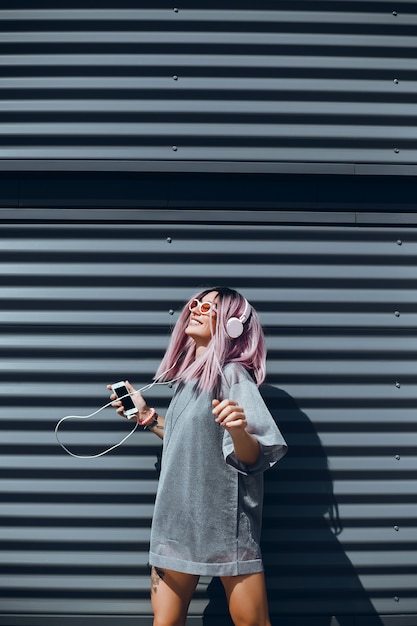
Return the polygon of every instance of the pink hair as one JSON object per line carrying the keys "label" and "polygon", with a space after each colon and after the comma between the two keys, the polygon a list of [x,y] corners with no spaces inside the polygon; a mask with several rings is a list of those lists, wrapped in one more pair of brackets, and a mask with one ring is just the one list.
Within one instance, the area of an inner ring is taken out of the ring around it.
{"label": "pink hair", "polygon": [[190,313],[187,304],[183,309],[174,327],[169,345],[156,374],[155,378],[162,381],[178,380],[183,383],[193,380],[198,380],[198,390],[213,392],[218,386],[221,370],[227,362],[238,362],[249,372],[258,386],[264,381],[266,372],[266,350],[263,330],[255,309],[251,308],[248,319],[243,326],[243,332],[241,336],[234,339],[230,338],[226,331],[226,321],[232,317],[240,317],[245,309],[245,300],[243,296],[233,289],[222,287],[206,289],[193,296],[200,300],[207,294],[213,291],[218,293],[216,300],[216,313],[217,317],[216,330],[203,355],[195,359],[195,344],[192,338],[185,334],[185,330],[189,323]]}

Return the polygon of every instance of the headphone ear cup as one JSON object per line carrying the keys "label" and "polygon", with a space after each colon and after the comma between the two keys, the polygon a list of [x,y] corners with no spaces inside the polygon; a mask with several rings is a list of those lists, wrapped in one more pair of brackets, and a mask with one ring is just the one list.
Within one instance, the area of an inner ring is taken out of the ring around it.
{"label": "headphone ear cup", "polygon": [[242,321],[238,318],[236,317],[232,317],[227,321],[226,328],[227,334],[232,338],[237,338],[243,333],[243,329],[244,329]]}

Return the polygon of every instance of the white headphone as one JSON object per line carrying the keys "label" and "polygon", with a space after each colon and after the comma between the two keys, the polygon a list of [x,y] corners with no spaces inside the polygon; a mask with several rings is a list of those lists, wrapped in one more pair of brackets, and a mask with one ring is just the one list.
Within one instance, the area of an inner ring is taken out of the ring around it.
{"label": "white headphone", "polygon": [[230,338],[237,338],[243,333],[244,327],[243,325],[247,320],[250,314],[251,306],[245,298],[245,309],[243,313],[240,317],[232,317],[227,321],[226,326],[226,331]]}

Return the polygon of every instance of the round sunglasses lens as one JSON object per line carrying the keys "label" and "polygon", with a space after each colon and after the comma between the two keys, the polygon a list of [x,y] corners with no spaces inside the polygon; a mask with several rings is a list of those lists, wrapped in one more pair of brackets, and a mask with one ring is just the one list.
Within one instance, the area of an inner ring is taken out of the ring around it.
{"label": "round sunglasses lens", "polygon": [[208,313],[211,309],[211,303],[207,302],[202,302],[200,306],[200,309],[202,313]]}

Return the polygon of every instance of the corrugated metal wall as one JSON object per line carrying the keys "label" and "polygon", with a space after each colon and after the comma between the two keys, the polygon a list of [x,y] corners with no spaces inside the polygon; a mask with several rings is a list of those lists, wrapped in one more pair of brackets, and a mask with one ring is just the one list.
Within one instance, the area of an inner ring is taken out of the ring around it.
{"label": "corrugated metal wall", "polygon": [[[416,346],[417,298],[415,288],[417,245],[416,229],[255,224],[205,225],[135,222],[133,210],[131,223],[104,222],[105,215],[84,223],[2,222],[0,239],[0,341],[1,515],[0,519],[1,571],[0,623],[10,626],[149,623],[147,546],[157,475],[154,465],[160,446],[150,433],[138,433],[116,452],[94,460],[76,460],[58,448],[53,427],[64,414],[87,414],[107,401],[106,383],[125,377],[142,386],[150,380],[166,347],[171,326],[183,302],[200,285],[223,283],[241,289],[259,310],[266,330],[269,353],[269,376],[263,392],[292,449],[277,469],[266,474],[264,552],[274,625],[326,624],[375,626],[383,614],[385,624],[414,624],[405,616],[417,613],[416,582]],[[62,440],[81,456],[95,453],[121,439],[129,427],[109,410],[90,420],[75,420],[62,426]],[[207,603],[204,578],[190,610],[196,624]],[[151,393],[152,402],[163,414],[171,392],[167,387],[157,387]],[[210,587],[211,598],[204,624],[220,609],[215,587]]]}
{"label": "corrugated metal wall", "polygon": [[223,172],[235,162],[248,169],[289,166],[291,171],[329,171],[329,163],[339,172],[385,172],[388,164],[391,172],[416,173],[416,52],[417,4],[411,0],[371,0],[271,2],[264,0],[255,3],[230,1],[197,3],[186,1],[175,7],[174,3],[97,0],[45,2],[35,7],[25,0],[3,0],[0,15],[0,112],[0,162],[4,169],[38,168],[33,162],[42,161],[41,168],[94,169],[111,165],[120,169],[181,170],[214,168]]}
{"label": "corrugated metal wall", "polygon": [[[90,413],[106,400],[105,383],[126,376],[139,385],[149,381],[167,344],[169,329],[181,304],[199,284],[224,282],[241,289],[259,309],[267,331],[269,350],[269,379],[263,391],[292,448],[277,470],[267,474],[264,549],[274,626],[328,626],[331,615],[342,626],[375,626],[383,614],[385,624],[415,626],[416,598],[415,289],[416,231],[394,226],[415,223],[414,185],[382,180],[378,192],[371,174],[416,174],[415,93],[417,5],[412,1],[347,0],[239,3],[180,3],[96,0],[46,1],[39,7],[25,0],[3,0],[0,10],[0,162],[1,176],[0,291],[1,409],[0,622],[6,626],[94,624],[150,623],[146,553],[157,475],[154,465],[159,448],[154,438],[138,433],[113,454],[94,460],[75,460],[58,448],[52,428],[65,413]],[[65,443],[81,454],[95,453],[126,435],[126,427],[109,411],[89,421],[66,422],[61,432]],[[264,176],[275,172],[325,174],[320,183],[302,177],[303,191],[291,194],[298,181]],[[203,624],[219,623],[220,600],[213,585]],[[203,581],[191,608],[195,624],[208,602]],[[169,389],[155,388],[152,398],[162,413],[168,402]],[[75,170],[110,170],[109,180],[87,173],[77,178]],[[235,179],[209,179],[208,173],[237,173]],[[152,173],[153,179],[124,177],[139,170]],[[242,172],[262,175],[240,185]],[[66,170],[65,175],[44,176],[50,170]],[[392,226],[359,227],[373,222]],[[152,212],[151,207],[181,210]]]}

